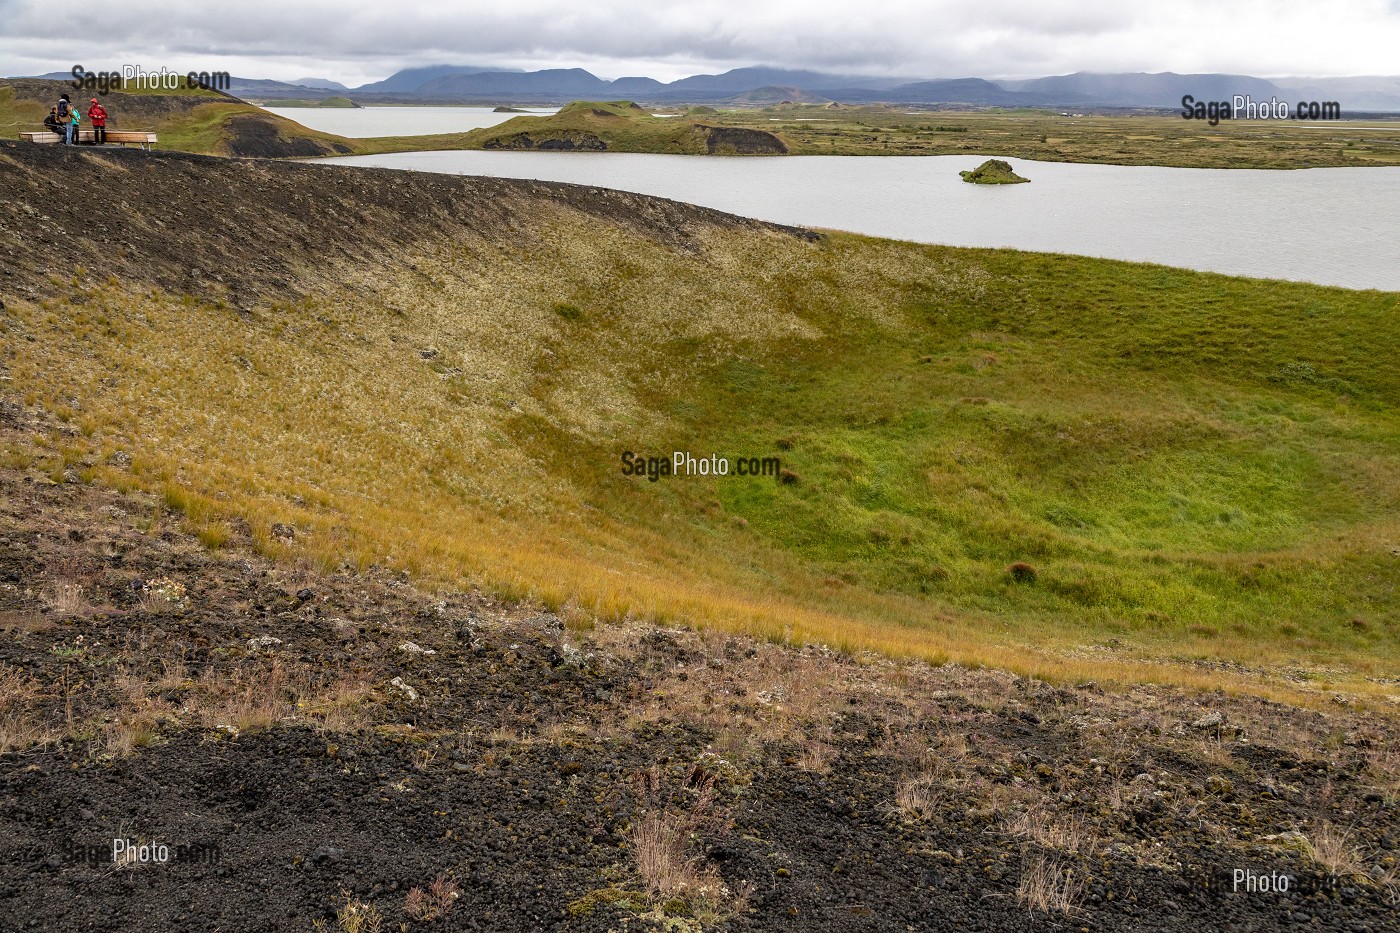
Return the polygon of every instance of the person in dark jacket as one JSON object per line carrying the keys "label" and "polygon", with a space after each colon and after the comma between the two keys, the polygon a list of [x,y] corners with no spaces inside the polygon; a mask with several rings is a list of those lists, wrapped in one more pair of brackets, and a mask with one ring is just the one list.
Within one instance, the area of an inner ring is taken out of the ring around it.
{"label": "person in dark jacket", "polygon": [[96,145],[106,144],[106,126],[108,115],[105,109],[95,97],[90,102],[88,117],[93,128],[94,138],[92,142]]}
{"label": "person in dark jacket", "polygon": [[52,132],[62,137],[66,135],[66,131],[58,116],[57,107],[52,107],[49,112],[44,121],[44,125],[48,131]]}
{"label": "person in dark jacket", "polygon": [[67,93],[61,94],[55,109],[58,121],[62,129],[60,134],[64,137],[63,141],[66,145],[72,141],[70,137],[71,129],[71,106],[69,97]]}

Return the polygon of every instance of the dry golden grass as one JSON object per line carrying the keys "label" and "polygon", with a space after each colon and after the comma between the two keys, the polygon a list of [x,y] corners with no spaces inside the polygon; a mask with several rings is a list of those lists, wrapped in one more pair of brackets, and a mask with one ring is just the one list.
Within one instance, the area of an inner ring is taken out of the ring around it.
{"label": "dry golden grass", "polygon": [[675,814],[660,812],[644,814],[632,828],[631,837],[632,850],[642,882],[649,895],[659,898],[671,898],[685,893],[698,883],[698,860],[688,855],[688,828],[683,818]]}
{"label": "dry golden grass", "polygon": [[39,704],[42,693],[42,686],[37,680],[8,665],[0,664],[0,754],[45,744],[58,738],[57,732],[46,726],[40,717]]}
{"label": "dry golden grass", "polygon": [[[372,725],[371,703],[376,685],[368,671],[313,669],[309,666],[284,664],[280,660],[244,662],[224,672],[210,667],[197,677],[191,677],[183,660],[164,660],[158,673],[127,667],[116,669],[110,677],[82,683],[64,695],[66,724],[61,731],[76,737],[96,736],[103,753],[120,758],[156,741],[163,730],[193,724],[235,733],[268,728],[282,722],[302,721],[331,733],[360,731]],[[60,732],[46,726],[39,703],[39,682],[8,669],[0,671],[0,750],[18,749],[55,740]],[[184,693],[178,707],[162,697],[173,689]]]}
{"label": "dry golden grass", "polygon": [[1367,879],[1369,876],[1365,858],[1359,847],[1351,843],[1353,832],[1324,821],[1306,835],[1307,853],[1314,862],[1335,877]]}
{"label": "dry golden grass", "polygon": [[1083,883],[1075,877],[1072,869],[1061,867],[1056,861],[1037,856],[1022,870],[1016,893],[1017,900],[1025,905],[1030,913],[1057,914],[1070,914],[1075,910],[1083,893]]}
{"label": "dry golden grass", "polygon": [[1189,743],[1193,746],[1194,756],[1203,761],[1222,769],[1232,769],[1237,766],[1236,760],[1231,753],[1227,744],[1216,735],[1207,735]]}
{"label": "dry golden grass", "polygon": [[680,900],[686,905],[686,912],[702,920],[719,921],[743,908],[745,892],[734,892],[726,885],[716,869],[698,856],[690,854],[692,832],[705,815],[698,812],[651,811],[644,814],[633,824],[629,841],[639,877],[646,893],[657,905]]}
{"label": "dry golden grass", "polygon": [[210,670],[198,680],[198,700],[189,704],[193,714],[204,726],[238,732],[265,729],[294,714],[296,703],[289,695],[292,691],[288,670],[279,662],[274,662],[268,669],[237,670],[232,676],[224,676]]}
{"label": "dry golden grass", "polygon": [[[730,763],[710,753],[700,755],[679,787],[668,792],[669,776],[660,764],[633,775],[634,790],[645,806],[629,827],[628,842],[641,886],[652,903],[669,911],[668,903],[682,902],[686,913],[704,923],[717,923],[743,909],[747,891],[728,888],[716,869],[697,852],[696,840],[705,835],[723,835],[732,829],[732,804],[720,804],[720,786],[741,778]],[[677,796],[686,800],[683,804],[676,803]]]}
{"label": "dry golden grass", "polygon": [[904,779],[896,788],[894,803],[894,811],[904,819],[911,821],[927,819],[934,815],[941,801],[940,782],[935,775],[924,773]]}
{"label": "dry golden grass", "polygon": [[1101,846],[1101,841],[1091,823],[1075,815],[1060,817],[1043,808],[1031,807],[1005,818],[1004,829],[1012,837],[1030,840],[1046,848],[1072,855],[1093,856]]}
{"label": "dry golden grass", "polygon": [[150,681],[150,689],[157,692],[162,692],[186,686],[189,682],[187,665],[183,659],[161,659],[161,673]]}
{"label": "dry golden grass", "polygon": [[85,617],[92,611],[92,606],[84,591],[83,584],[72,581],[59,581],[51,585],[44,595],[45,605],[54,613],[62,618],[75,619]]}
{"label": "dry golden grass", "polygon": [[1121,812],[1134,806],[1152,793],[1152,785],[1120,780],[1113,780],[1107,788],[1104,797],[1106,803],[1114,812]]}
{"label": "dry golden grass", "polygon": [[813,657],[769,642],[746,643],[743,652],[733,650],[738,643],[722,632],[711,630],[666,632],[665,638],[690,656],[678,664],[669,653],[648,644],[648,627],[634,624],[614,624],[587,631],[587,643],[614,653],[633,655],[653,673],[653,688],[629,708],[629,724],[670,719],[696,723],[714,735],[714,750],[731,761],[744,762],[756,756],[765,742],[783,742],[797,745],[794,761],[806,770],[825,771],[834,757],[830,724],[832,715],[852,693],[869,687],[870,672],[836,658]]}
{"label": "dry golden grass", "polygon": [[1368,753],[1367,773],[1376,788],[1383,794],[1388,805],[1393,805],[1400,801],[1400,749],[1389,745],[1382,745],[1371,749]]}
{"label": "dry golden grass", "polygon": [[337,675],[329,686],[324,686],[302,694],[296,702],[299,714],[310,717],[318,726],[328,732],[356,732],[369,726],[373,722],[368,709],[368,704],[373,694],[373,684],[365,672],[345,672]]}
{"label": "dry golden grass", "polygon": [[813,736],[802,744],[800,753],[796,760],[796,766],[801,770],[814,773],[824,773],[829,772],[839,753],[836,747],[824,739]]}
{"label": "dry golden grass", "polygon": [[144,717],[123,716],[115,722],[108,725],[103,731],[103,749],[105,753],[114,757],[125,757],[155,741],[158,735],[158,727],[155,721]]}
{"label": "dry golden grass", "polygon": [[56,623],[52,620],[37,612],[8,610],[0,612],[0,631],[11,632],[32,633],[49,630],[56,627]]}
{"label": "dry golden grass", "polygon": [[[384,928],[384,920],[378,909],[371,902],[359,900],[350,891],[342,891],[343,902],[336,912],[336,929],[342,933],[380,933]],[[313,923],[313,930],[326,931],[330,928],[324,919],[317,918]]]}
{"label": "dry golden grass", "polygon": [[[873,750],[904,765],[908,778],[888,802],[892,813],[914,820],[940,806],[940,796],[1002,826],[1004,831],[1067,854],[1097,854],[1102,844],[1092,826],[1078,819],[1039,818],[1063,809],[1039,783],[980,785],[975,772],[987,764],[1011,773],[1028,765],[1022,752],[998,738],[997,723],[1026,709],[1026,697],[1053,691],[1062,725],[1078,730],[1084,769],[1101,804],[1118,813],[1129,811],[1165,788],[1180,791],[1180,781],[1168,777],[1168,786],[1137,776],[1161,771],[1144,747],[1159,748],[1208,766],[1210,776],[1244,782],[1230,744],[1188,728],[1202,711],[1198,696],[1146,685],[1127,691],[1084,690],[1067,693],[999,671],[889,661],[875,656],[818,656],[764,643],[747,643],[710,630],[665,632],[672,649],[648,647],[650,627],[623,622],[582,633],[581,650],[639,659],[651,670],[649,694],[630,707],[631,722],[622,726],[599,723],[578,724],[589,736],[603,737],[645,721],[672,720],[696,724],[712,733],[711,750],[743,768],[758,759],[766,742],[786,744],[785,763],[801,770],[823,771],[831,766],[831,747],[842,739],[839,711],[856,707],[879,715],[887,730]],[[1231,719],[1247,723],[1249,738],[1343,769],[1350,750],[1336,741],[1337,721],[1245,699],[1230,702]],[[1170,793],[1167,806],[1189,820],[1220,821],[1208,780],[1204,793]],[[781,698],[784,677],[795,671],[821,699],[805,720],[791,714]],[[1370,750],[1369,781],[1381,787],[1390,762],[1384,742]],[[939,704],[939,697],[957,697],[954,709]]]}

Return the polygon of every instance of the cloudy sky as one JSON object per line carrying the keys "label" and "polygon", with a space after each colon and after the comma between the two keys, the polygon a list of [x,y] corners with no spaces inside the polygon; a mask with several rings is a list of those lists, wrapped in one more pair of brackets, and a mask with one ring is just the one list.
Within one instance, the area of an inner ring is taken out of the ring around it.
{"label": "cloudy sky", "polygon": [[0,0],[0,75],[67,71],[76,63],[96,72],[135,64],[147,69],[226,70],[241,76],[286,79],[320,75],[355,86],[407,66],[445,63],[521,68],[582,66],[605,78],[645,74],[665,80],[755,63],[876,75],[1024,77],[1080,71],[1165,71],[1327,76],[1400,73],[1400,0],[989,0],[694,0],[678,4],[655,0],[514,0],[507,2],[324,0],[238,0],[221,3],[133,0],[112,4],[81,0]]}

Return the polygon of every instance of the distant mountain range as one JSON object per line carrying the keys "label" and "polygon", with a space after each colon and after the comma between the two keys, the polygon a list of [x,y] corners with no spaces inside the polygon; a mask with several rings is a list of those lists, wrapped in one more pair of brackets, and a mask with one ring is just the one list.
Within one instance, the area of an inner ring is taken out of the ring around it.
{"label": "distant mountain range", "polygon": [[321,89],[342,92],[350,90],[346,85],[327,79],[311,77],[305,77],[289,82],[294,85],[317,89]]}
{"label": "distant mountain range", "polygon": [[[1400,112],[1400,76],[1265,79],[1243,75],[1154,73],[1081,73],[1021,80],[876,78],[764,67],[739,68],[718,75],[697,75],[666,83],[647,77],[626,77],[606,81],[581,68],[520,71],[464,65],[440,65],[400,70],[386,79],[353,88],[314,76],[289,82],[234,77],[229,91],[237,97],[315,99],[347,94],[365,102],[406,102],[559,103],[577,99],[631,99],[651,103],[775,103],[785,100],[808,102],[935,104],[980,106],[1081,108],[1177,108],[1187,93],[1202,101],[1227,100],[1237,93],[1259,100],[1336,100],[1345,112]],[[66,72],[42,76],[63,81]]]}

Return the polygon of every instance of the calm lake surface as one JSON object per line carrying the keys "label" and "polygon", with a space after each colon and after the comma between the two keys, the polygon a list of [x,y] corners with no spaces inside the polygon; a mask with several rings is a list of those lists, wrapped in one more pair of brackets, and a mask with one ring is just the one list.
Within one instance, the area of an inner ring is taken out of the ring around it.
{"label": "calm lake surface", "polygon": [[1059,252],[1156,263],[1231,274],[1400,291],[1400,167],[1313,169],[1290,171],[1192,169],[1009,161],[1031,184],[1008,186],[975,186],[962,182],[957,171],[976,167],[984,156],[868,157],[717,157],[634,154],[444,151],[328,159],[327,163],[557,181],[628,190],[694,203],[765,220],[930,243]]}
{"label": "calm lake surface", "polygon": [[[354,138],[462,132],[496,125],[521,114],[515,113],[497,113],[488,107],[442,106],[383,106],[356,108],[263,108],[270,112],[294,121],[314,130]],[[533,109],[529,113],[543,115],[557,112],[555,108]]]}

